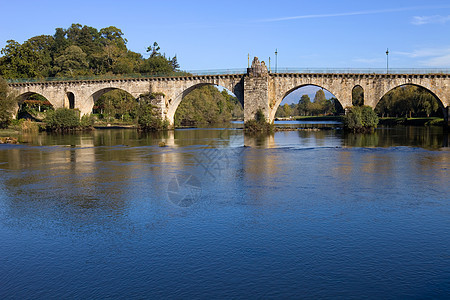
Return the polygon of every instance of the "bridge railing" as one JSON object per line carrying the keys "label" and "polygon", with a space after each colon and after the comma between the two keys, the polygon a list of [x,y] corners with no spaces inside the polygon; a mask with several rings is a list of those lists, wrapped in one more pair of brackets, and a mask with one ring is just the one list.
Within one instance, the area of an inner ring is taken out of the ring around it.
{"label": "bridge railing", "polygon": [[[41,82],[50,81],[71,81],[75,80],[79,81],[96,80],[107,80],[130,79],[164,77],[177,77],[194,76],[217,75],[247,74],[247,69],[237,68],[235,69],[200,70],[182,71],[170,74],[138,74],[106,75],[71,77],[30,78],[20,78],[8,79],[9,83]],[[317,74],[400,74],[450,74],[450,69],[440,68],[436,68],[432,69],[428,68],[409,68],[391,69],[387,70],[382,68],[360,69],[352,68],[344,69],[326,68],[322,69],[308,68],[277,68],[277,70],[271,70],[270,74],[281,73]]]}
{"label": "bridge railing", "polygon": [[9,83],[39,82],[52,81],[73,81],[102,80],[134,79],[143,78],[168,77],[180,77],[191,76],[214,75],[244,74],[247,72],[247,69],[220,69],[216,70],[204,70],[182,71],[177,72],[169,74],[165,73],[151,74],[145,74],[137,73],[117,75],[112,74],[102,75],[83,76],[71,77],[59,77],[37,78],[18,78],[8,79]]}
{"label": "bridge railing", "polygon": [[368,69],[352,68],[343,69],[335,68],[326,68],[322,69],[310,68],[278,68],[276,71],[271,69],[272,73],[295,73],[318,74],[450,74],[450,69],[442,68],[397,68],[393,69],[379,68],[366,68]]}

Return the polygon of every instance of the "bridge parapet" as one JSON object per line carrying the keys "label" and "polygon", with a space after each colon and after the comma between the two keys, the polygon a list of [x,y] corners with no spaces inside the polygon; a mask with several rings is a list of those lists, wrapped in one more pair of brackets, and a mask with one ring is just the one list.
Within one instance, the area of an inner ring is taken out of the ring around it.
{"label": "bridge parapet", "polygon": [[56,108],[67,106],[67,94],[73,94],[75,98],[75,106],[84,114],[90,113],[95,102],[103,93],[115,89],[121,89],[128,92],[134,97],[150,92],[156,92],[164,94],[159,105],[162,116],[172,121],[176,110],[183,97],[197,87],[204,85],[218,85],[226,88],[235,94],[244,106],[245,121],[254,118],[256,111],[261,108],[268,120],[273,121],[276,110],[281,102],[289,93],[302,86],[313,85],[324,88],[333,94],[340,102],[344,108],[352,106],[352,91],[355,86],[363,87],[365,104],[374,107],[385,94],[394,88],[408,84],[421,86],[427,89],[439,99],[447,115],[450,104],[450,74],[449,70],[433,69],[404,69],[390,70],[387,75],[385,70],[377,72],[376,69],[364,70],[349,69],[340,71],[327,69],[310,72],[300,69],[296,73],[291,69],[275,73],[269,73],[264,63],[255,58],[251,67],[246,72],[234,73],[227,70],[229,74],[188,74],[180,76],[141,77],[137,76],[104,78],[81,78],[66,80],[57,79],[51,80],[18,80],[10,81],[9,85],[24,97],[34,93],[40,94],[47,98]]}

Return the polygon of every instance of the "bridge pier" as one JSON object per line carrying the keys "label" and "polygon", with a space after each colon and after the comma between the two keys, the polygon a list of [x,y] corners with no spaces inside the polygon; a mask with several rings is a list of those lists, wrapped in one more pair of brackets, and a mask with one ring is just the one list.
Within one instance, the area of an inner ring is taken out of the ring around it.
{"label": "bridge pier", "polygon": [[364,91],[365,104],[374,108],[383,96],[394,88],[406,85],[420,86],[428,90],[442,102],[446,126],[450,126],[449,120],[450,112],[450,74],[416,74],[336,73],[283,73],[269,74],[266,65],[255,57],[246,74],[200,75],[191,75],[175,77],[163,77],[116,79],[27,82],[10,82],[10,87],[17,92],[19,100],[23,100],[35,93],[40,94],[50,101],[55,108],[63,107],[79,109],[82,115],[91,113],[95,100],[106,92],[117,89],[125,91],[134,97],[144,94],[151,93],[159,94],[154,103],[158,116],[169,121],[173,125],[175,112],[184,97],[196,88],[206,85],[216,85],[224,87],[233,92],[243,105],[244,109],[244,121],[255,119],[256,111],[261,110],[267,121],[272,122],[275,117],[275,113],[282,100],[290,93],[299,88],[310,85],[320,87],[329,91],[338,99],[344,109],[352,106],[352,91],[355,86],[361,86]]}
{"label": "bridge pier", "polygon": [[267,69],[264,62],[260,63],[257,57],[255,57],[250,68],[247,69],[247,74],[244,78],[244,122],[255,119],[255,116],[258,110],[262,111],[267,121],[271,121],[270,119],[269,98],[269,77]]}

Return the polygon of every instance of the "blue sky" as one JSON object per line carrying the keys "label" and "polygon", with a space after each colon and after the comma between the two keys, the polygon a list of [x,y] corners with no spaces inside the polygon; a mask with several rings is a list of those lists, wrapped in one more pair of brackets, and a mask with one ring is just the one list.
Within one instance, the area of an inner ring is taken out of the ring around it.
{"label": "blue sky", "polygon": [[247,68],[247,53],[267,62],[270,55],[274,67],[274,51],[278,48],[278,68],[382,68],[386,66],[386,47],[390,50],[389,65],[393,68],[450,68],[450,1],[383,0],[373,1],[326,1],[322,0],[308,1],[242,1],[227,0],[223,1],[155,1],[151,0],[143,1],[87,1],[83,0],[73,1],[10,1],[0,0],[2,11],[0,19],[0,48],[4,47],[9,38],[22,42],[35,35],[46,34],[52,35],[57,27],[67,28],[73,23],[92,26],[99,29],[113,25],[123,30],[130,50],[144,54],[147,46],[157,41],[167,56],[177,55],[182,69],[197,70]]}

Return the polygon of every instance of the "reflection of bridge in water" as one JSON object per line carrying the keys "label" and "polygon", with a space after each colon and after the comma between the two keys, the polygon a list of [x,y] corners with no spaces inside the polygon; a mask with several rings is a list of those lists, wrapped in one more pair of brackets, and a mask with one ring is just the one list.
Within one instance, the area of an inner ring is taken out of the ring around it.
{"label": "reflection of bridge in water", "polygon": [[292,71],[288,73],[269,73],[264,63],[255,58],[251,66],[246,73],[221,74],[195,75],[172,77],[155,77],[99,79],[11,82],[10,85],[19,95],[20,100],[24,100],[29,96],[36,93],[46,97],[55,108],[63,107],[77,108],[84,114],[91,113],[95,102],[100,96],[109,91],[116,89],[124,90],[134,97],[147,93],[158,93],[153,103],[157,108],[160,116],[167,119],[173,124],[175,111],[185,95],[196,88],[205,85],[216,85],[224,87],[234,93],[244,107],[244,120],[253,119],[257,110],[261,108],[268,120],[273,121],[277,109],[283,99],[294,90],[303,86],[312,85],[324,88],[333,94],[345,109],[352,106],[352,92],[355,87],[361,87],[364,92],[364,104],[374,108],[384,95],[396,87],[407,85],[421,86],[426,89],[436,97],[442,109],[447,123],[450,107],[450,75],[447,71],[427,70],[390,70],[389,74],[383,74],[375,70],[371,70],[331,71],[317,72],[309,71],[298,73]]}

